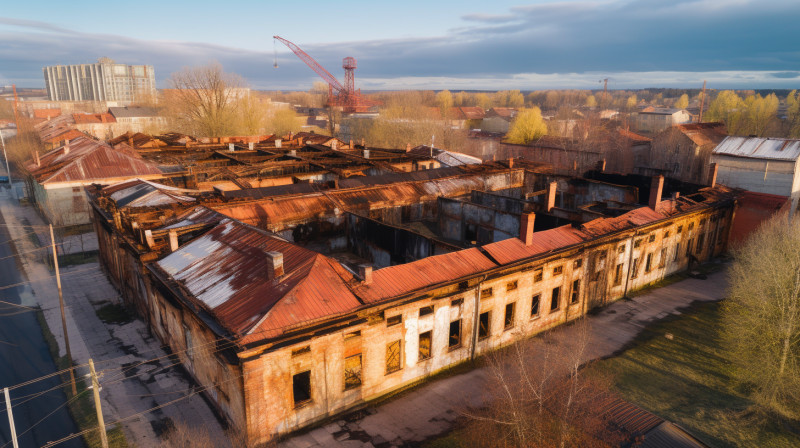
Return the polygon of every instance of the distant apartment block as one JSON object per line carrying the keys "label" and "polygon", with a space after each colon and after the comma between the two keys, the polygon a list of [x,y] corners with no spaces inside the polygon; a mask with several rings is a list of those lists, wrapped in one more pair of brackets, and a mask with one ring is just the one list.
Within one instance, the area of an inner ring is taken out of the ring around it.
{"label": "distant apartment block", "polygon": [[108,101],[133,102],[148,97],[154,98],[156,94],[154,71],[153,67],[148,65],[135,65],[119,64],[108,58],[100,58],[96,64],[60,65],[44,67],[43,71],[48,98],[52,101]]}

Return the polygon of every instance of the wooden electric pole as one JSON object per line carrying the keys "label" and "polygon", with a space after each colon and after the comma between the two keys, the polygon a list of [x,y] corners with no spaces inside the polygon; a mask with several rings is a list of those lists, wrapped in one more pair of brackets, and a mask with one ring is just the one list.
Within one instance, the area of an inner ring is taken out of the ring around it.
{"label": "wooden electric pole", "polygon": [[4,393],[10,428],[10,431],[12,440],[13,448],[19,448],[16,433],[14,421],[12,413],[12,408],[10,400],[8,388],[4,388]]}
{"label": "wooden electric pole", "polygon": [[65,314],[65,308],[63,298],[57,254],[57,250],[54,240],[54,236],[52,224],[49,227],[50,233],[54,265],[56,276],[58,293],[61,315],[62,325],[65,341],[67,358],[72,392],[73,396],[77,395],[76,385],[73,367],[73,362],[72,358]]}
{"label": "wooden electric pole", "polygon": [[101,446],[104,448],[108,448],[108,441],[101,406],[99,392],[100,388],[93,362],[93,361],[90,357],[89,363],[91,374],[92,386],[95,405],[101,440]]}

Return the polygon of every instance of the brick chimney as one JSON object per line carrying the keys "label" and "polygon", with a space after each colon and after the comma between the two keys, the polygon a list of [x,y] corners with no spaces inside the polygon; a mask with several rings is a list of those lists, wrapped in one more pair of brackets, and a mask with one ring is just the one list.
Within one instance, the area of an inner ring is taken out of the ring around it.
{"label": "brick chimney", "polygon": [[254,142],[250,141],[252,142],[248,142],[248,149],[251,151],[255,150],[254,149]]}
{"label": "brick chimney", "polygon": [[296,157],[297,155],[297,151],[295,149],[291,149],[293,150],[290,150],[288,155],[292,157]]}
{"label": "brick chimney", "polygon": [[284,274],[283,253],[271,251],[266,253],[268,274],[267,274],[268,280],[280,279]]}
{"label": "brick chimney", "polygon": [[664,180],[664,176],[660,175],[652,178],[649,201],[648,205],[652,210],[657,210],[659,204],[660,204],[663,191]]}
{"label": "brick chimney", "polygon": [[604,172],[606,168],[606,159],[601,159],[603,160],[598,161],[597,166],[597,170],[601,172]]}
{"label": "brick chimney", "polygon": [[546,202],[545,205],[545,209],[548,213],[554,208],[555,204],[557,189],[557,182],[552,182],[547,185],[545,198]]}
{"label": "brick chimney", "polygon": [[371,265],[363,264],[359,266],[359,275],[362,280],[363,284],[371,284],[373,280],[373,268]]}
{"label": "brick chimney", "polygon": [[39,167],[41,166],[40,159],[39,151],[35,151],[34,156],[34,160],[37,167]]}
{"label": "brick chimney", "polygon": [[514,163],[514,159],[513,158],[509,158],[508,163],[508,167],[509,169],[513,168]]}
{"label": "brick chimney", "polygon": [[282,140],[280,139],[276,139],[275,142],[275,148],[281,148],[282,146]]}
{"label": "brick chimney", "polygon": [[410,152],[412,148],[411,144],[409,143],[407,143],[406,148],[406,152]]}
{"label": "brick chimney", "polygon": [[153,248],[155,244],[153,236],[151,230],[146,230],[144,231],[146,246],[147,244],[148,249],[152,249]]}
{"label": "brick chimney", "polygon": [[361,146],[363,147],[367,146],[365,144],[365,140],[363,137],[361,140]]}
{"label": "brick chimney", "polygon": [[303,137],[298,137],[298,146],[303,146]]}
{"label": "brick chimney", "polygon": [[371,158],[370,157],[370,150],[368,149],[364,149],[363,152],[363,157],[367,159]]}
{"label": "brick chimney", "polygon": [[68,155],[70,150],[70,143],[69,139],[66,139],[64,144],[63,151],[64,155]]}
{"label": "brick chimney", "polygon": [[717,177],[718,171],[718,164],[716,163],[711,163],[709,169],[708,179],[708,183],[711,188],[714,188],[716,184]]}
{"label": "brick chimney", "polygon": [[338,141],[334,139],[331,143],[331,149],[333,150],[337,150],[338,148]]}
{"label": "brick chimney", "polygon": [[527,246],[531,245],[533,238],[534,230],[535,213],[522,213],[520,219],[520,230],[519,239]]}
{"label": "brick chimney", "polygon": [[234,143],[228,143],[228,150],[231,152],[235,151],[235,148]]}
{"label": "brick chimney", "polygon": [[176,230],[170,230],[168,234],[169,238],[169,242],[170,250],[171,252],[175,252],[179,247],[178,239],[178,235]]}

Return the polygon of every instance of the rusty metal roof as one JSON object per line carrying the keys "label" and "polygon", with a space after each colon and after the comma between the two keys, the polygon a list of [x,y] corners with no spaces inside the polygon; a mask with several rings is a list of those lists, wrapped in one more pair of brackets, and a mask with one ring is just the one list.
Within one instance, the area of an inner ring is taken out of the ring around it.
{"label": "rusty metal roof", "polygon": [[450,282],[460,278],[476,274],[498,266],[476,248],[471,248],[446,254],[429,257],[406,264],[387,267],[374,271],[372,284],[361,285],[354,289],[358,296],[366,303],[375,303],[438,284]]}
{"label": "rusty metal roof", "polygon": [[83,113],[76,113],[72,114],[75,124],[95,124],[116,123],[116,120],[114,116],[108,113],[99,113],[95,114]]}
{"label": "rusty metal roof", "polygon": [[118,208],[125,207],[151,207],[169,204],[176,204],[180,203],[185,204],[195,202],[195,198],[184,194],[192,191],[164,185],[136,178],[132,180],[121,182],[102,189],[104,193],[108,194],[110,198],[114,200]]}
{"label": "rusty metal roof", "polygon": [[116,150],[105,144],[86,137],[80,137],[70,141],[68,150],[66,145],[55,149],[41,156],[39,166],[32,160],[27,162],[25,166],[38,183],[42,184],[64,182],[98,181],[131,177],[136,177],[163,174],[156,165],[141,159],[137,154],[126,151]]}
{"label": "rusty metal roof", "polygon": [[[188,291],[197,305],[207,310],[219,324],[238,337],[245,344],[281,334],[284,329],[303,323],[349,312],[362,305],[346,285],[353,275],[335,261],[317,253],[287,242],[273,235],[231,219],[225,218],[214,228],[157,262],[158,266]],[[283,256],[285,275],[278,279],[268,279],[270,266],[266,252],[280,252]]]}

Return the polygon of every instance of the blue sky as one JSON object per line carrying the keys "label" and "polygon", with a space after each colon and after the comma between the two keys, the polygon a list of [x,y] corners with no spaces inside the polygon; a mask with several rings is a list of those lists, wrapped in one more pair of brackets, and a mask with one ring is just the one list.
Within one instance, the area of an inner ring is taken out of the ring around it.
{"label": "blue sky", "polygon": [[154,64],[159,85],[165,88],[169,74],[184,67],[219,61],[227,71],[241,74],[254,89],[308,89],[317,76],[279,43],[279,69],[272,68],[274,45],[271,36],[276,34],[295,42],[336,76],[342,79],[341,58],[352,55],[358,59],[357,85],[364,89],[497,89],[598,88],[600,78],[610,78],[609,88],[674,87],[699,87],[706,78],[712,88],[800,88],[800,39],[797,34],[800,0],[624,0],[532,1],[485,0],[380,2],[376,1],[153,1],[122,2],[94,1],[31,1],[6,4],[0,8],[0,83],[34,87],[43,85],[41,66],[56,64],[89,63],[104,55],[129,64]]}

